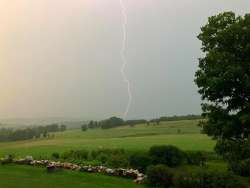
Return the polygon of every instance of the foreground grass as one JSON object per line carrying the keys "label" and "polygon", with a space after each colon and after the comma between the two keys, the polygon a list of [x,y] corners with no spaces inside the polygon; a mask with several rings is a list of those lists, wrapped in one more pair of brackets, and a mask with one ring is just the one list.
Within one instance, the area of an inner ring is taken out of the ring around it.
{"label": "foreground grass", "polygon": [[34,187],[39,188],[67,188],[71,187],[84,188],[118,188],[116,187],[123,188],[141,188],[144,186],[136,185],[133,181],[128,179],[108,176],[103,175],[99,174],[94,174],[79,172],[67,171],[62,170],[58,172],[48,174],[45,169],[41,168],[26,166],[6,165],[2,165],[0,168],[0,188],[30,188]]}
{"label": "foreground grass", "polygon": [[186,120],[184,121],[180,121],[164,122],[157,126],[153,125],[148,126],[146,125],[138,125],[134,127],[122,127],[113,129],[103,130],[99,129],[89,130],[83,133],[80,129],[76,130],[70,130],[63,133],[59,133],[55,135],[55,138],[51,139],[45,139],[33,140],[14,142],[0,143],[0,156],[13,153],[17,156],[31,155],[35,157],[48,157],[54,152],[61,152],[73,149],[86,149],[91,150],[99,148],[122,148],[129,151],[144,151],[149,149],[153,145],[174,145],[184,150],[195,150],[212,151],[214,146],[215,142],[205,135],[199,133],[201,128],[197,127],[198,120]]}

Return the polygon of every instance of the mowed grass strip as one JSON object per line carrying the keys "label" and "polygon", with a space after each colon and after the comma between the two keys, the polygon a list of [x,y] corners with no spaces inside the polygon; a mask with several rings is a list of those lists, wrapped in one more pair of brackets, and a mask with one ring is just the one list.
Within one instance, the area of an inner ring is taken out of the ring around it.
{"label": "mowed grass strip", "polygon": [[61,133],[56,134],[55,138],[51,139],[43,139],[14,142],[2,143],[0,145],[0,155],[4,155],[14,153],[19,156],[31,155],[37,157],[41,156],[43,157],[50,156],[54,152],[61,152],[73,149],[86,149],[91,150],[99,148],[122,148],[129,151],[148,150],[153,145],[174,145],[184,150],[195,150],[212,151],[214,146],[215,142],[205,135],[200,134],[200,128],[197,126],[198,120],[188,120],[186,121],[182,121],[164,122],[159,125],[138,125],[134,127],[130,127],[128,126],[105,130],[100,129],[90,130],[83,132],[80,129],[76,130],[71,130]]}
{"label": "mowed grass strip", "polygon": [[118,188],[116,187],[123,188],[143,188],[143,186],[137,185],[131,180],[123,178],[113,177],[105,175],[70,171],[63,170],[53,173],[47,173],[45,168],[32,167],[28,166],[4,165],[0,166],[0,188],[34,188],[32,187],[40,188],[70,188],[68,187],[76,188],[74,187],[81,188]]}

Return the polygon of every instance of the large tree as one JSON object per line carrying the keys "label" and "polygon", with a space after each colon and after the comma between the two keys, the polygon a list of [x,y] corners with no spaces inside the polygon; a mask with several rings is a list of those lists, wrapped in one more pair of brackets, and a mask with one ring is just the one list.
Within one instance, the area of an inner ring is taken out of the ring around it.
{"label": "large tree", "polygon": [[202,51],[204,52],[204,56],[199,59],[199,68],[197,72],[195,81],[204,102],[202,105],[203,115],[208,119],[202,123],[203,131],[218,140],[217,145],[218,147],[222,148],[228,143],[249,143],[250,125],[250,14],[246,14],[245,16],[237,16],[232,12],[226,12],[209,18],[207,24],[201,28],[201,32],[198,36],[198,38],[202,43]]}

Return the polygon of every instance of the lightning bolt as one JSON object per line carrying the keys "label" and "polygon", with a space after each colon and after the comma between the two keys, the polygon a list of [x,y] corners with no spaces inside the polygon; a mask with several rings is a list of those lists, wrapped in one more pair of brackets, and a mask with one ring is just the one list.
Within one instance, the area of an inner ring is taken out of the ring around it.
{"label": "lightning bolt", "polygon": [[123,119],[126,119],[129,112],[132,100],[132,95],[130,82],[126,75],[125,70],[127,63],[126,57],[125,54],[126,50],[127,32],[127,11],[125,6],[123,0],[119,0],[121,9],[122,19],[122,26],[123,34],[122,47],[120,51],[120,55],[122,60],[121,74],[124,82],[126,83],[127,87],[128,97],[128,101],[123,117]]}

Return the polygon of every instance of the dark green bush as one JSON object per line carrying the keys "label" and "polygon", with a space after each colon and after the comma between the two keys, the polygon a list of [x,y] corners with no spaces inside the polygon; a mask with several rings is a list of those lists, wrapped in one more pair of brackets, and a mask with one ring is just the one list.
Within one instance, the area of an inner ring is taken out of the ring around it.
{"label": "dark green bush", "polygon": [[86,150],[72,150],[62,153],[61,158],[66,160],[70,159],[83,160],[87,160],[88,158],[88,151]]}
{"label": "dark green bush", "polygon": [[125,153],[124,149],[108,149],[102,148],[104,149],[100,149],[94,150],[92,151],[91,154],[92,159],[98,159],[96,158],[100,155],[106,154],[105,155],[109,156],[118,154],[119,155],[125,155]]}
{"label": "dark green bush", "polygon": [[103,153],[99,154],[96,158],[96,160],[102,162],[100,163],[104,164],[108,161],[109,157],[107,154]]}
{"label": "dark green bush", "polygon": [[226,172],[203,172],[205,173],[200,173],[199,176],[201,176],[202,182],[203,184],[201,185],[205,188],[225,188],[223,187],[230,188],[245,188],[245,186],[239,181],[237,177],[235,177],[232,173]]}
{"label": "dark green bush", "polygon": [[98,154],[96,150],[92,150],[94,151],[91,151],[91,159],[94,160],[97,158]]}
{"label": "dark green bush", "polygon": [[226,172],[220,172],[206,171],[202,171],[200,172],[195,174],[191,174],[179,175],[178,176],[174,178],[174,187],[177,188],[246,188],[246,186],[241,183],[232,173]]}
{"label": "dark green bush", "polygon": [[172,170],[168,167],[164,165],[158,165],[154,166],[149,166],[147,170],[147,178],[146,183],[150,186],[152,187],[167,188],[171,187],[173,183],[173,175]]}
{"label": "dark green bush", "polygon": [[100,161],[94,160],[90,160],[92,161],[80,161],[82,162],[78,165],[89,166],[89,165],[92,166],[102,166],[103,165]]}
{"label": "dark green bush", "polygon": [[244,176],[245,176],[249,177],[250,175],[250,158],[243,160],[240,162],[240,164],[242,171],[241,175]]}
{"label": "dark green bush", "polygon": [[87,131],[88,128],[87,125],[83,125],[82,124],[81,129],[83,132]]}
{"label": "dark green bush", "polygon": [[103,149],[105,148],[101,149],[93,150],[91,153],[91,158],[92,160],[96,160],[102,163],[103,164],[108,165],[108,166],[116,168],[121,167],[128,167],[128,163],[129,164],[127,155],[123,149]]}
{"label": "dark green bush", "polygon": [[200,177],[199,177],[196,175],[190,173],[188,174],[180,174],[175,177],[174,178],[174,187],[177,188],[201,188],[201,181]]}
{"label": "dark green bush", "polygon": [[188,151],[190,152],[186,152],[187,163],[193,165],[197,165],[202,166],[204,165],[206,161],[206,157],[205,153],[204,153],[200,151]]}
{"label": "dark green bush", "polygon": [[74,153],[74,158],[79,159],[87,160],[88,158],[88,154],[89,154],[87,150],[76,150]]}
{"label": "dark green bush", "polygon": [[14,154],[11,154],[7,155],[2,161],[1,159],[1,164],[7,164],[12,163],[15,157],[15,155]]}
{"label": "dark green bush", "polygon": [[164,164],[168,166],[172,167],[180,165],[183,161],[185,156],[184,157],[184,153],[181,150],[174,146],[153,146],[150,148],[149,155],[151,156],[153,164]]}
{"label": "dark green bush", "polygon": [[54,159],[59,159],[60,158],[60,154],[56,152],[52,153],[51,157]]}
{"label": "dark green bush", "polygon": [[222,156],[217,154],[216,152],[205,152],[203,151],[204,156],[205,154],[206,161],[214,161],[223,160],[223,157]]}
{"label": "dark green bush", "polygon": [[124,168],[128,167],[129,162],[127,156],[123,154],[114,154],[112,155],[108,158],[107,165],[113,168]]}
{"label": "dark green bush", "polygon": [[229,161],[238,161],[250,158],[250,138],[246,140],[239,140],[235,141],[231,140],[218,140],[217,144],[216,145],[215,150],[218,154],[223,156],[223,158]]}
{"label": "dark green bush", "polygon": [[71,156],[69,151],[65,151],[67,152],[63,152],[61,155],[61,158],[67,160],[65,159],[70,159],[70,155]]}
{"label": "dark green bush", "polygon": [[247,159],[239,161],[232,162],[230,163],[230,167],[233,172],[238,175],[247,177],[250,176],[250,158]]}
{"label": "dark green bush", "polygon": [[129,161],[129,165],[133,168],[138,169],[140,171],[145,172],[146,168],[150,165],[151,165],[152,161],[148,154],[146,153],[135,153],[131,155],[130,154]]}

